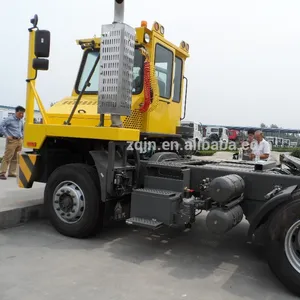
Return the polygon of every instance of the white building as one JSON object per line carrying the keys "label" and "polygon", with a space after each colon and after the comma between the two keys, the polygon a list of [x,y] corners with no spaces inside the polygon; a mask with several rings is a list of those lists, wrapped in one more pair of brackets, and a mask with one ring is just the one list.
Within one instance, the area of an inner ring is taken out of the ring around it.
{"label": "white building", "polygon": [[[15,112],[15,107],[10,106],[0,105],[0,122],[5,119],[9,116],[14,114]],[[39,123],[41,122],[41,118],[42,118],[40,111],[36,110],[34,112],[34,117],[36,122]],[[25,117],[26,119],[26,115],[25,113]]]}

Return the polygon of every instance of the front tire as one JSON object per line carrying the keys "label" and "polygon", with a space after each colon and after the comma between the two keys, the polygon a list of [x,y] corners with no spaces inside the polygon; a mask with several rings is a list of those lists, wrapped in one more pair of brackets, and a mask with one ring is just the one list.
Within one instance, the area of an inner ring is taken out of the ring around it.
{"label": "front tire", "polygon": [[50,176],[46,185],[44,196],[45,200],[45,208],[52,226],[60,233],[68,237],[83,238],[93,235],[101,224],[102,218],[102,205],[97,171],[94,167],[83,164],[68,164],[57,168]]}
{"label": "front tire", "polygon": [[300,297],[300,196],[299,191],[296,191],[293,196],[294,200],[286,205],[280,207],[271,217],[267,230],[267,242],[266,246],[268,263],[271,270],[276,276],[286,287],[289,290],[296,295]]}

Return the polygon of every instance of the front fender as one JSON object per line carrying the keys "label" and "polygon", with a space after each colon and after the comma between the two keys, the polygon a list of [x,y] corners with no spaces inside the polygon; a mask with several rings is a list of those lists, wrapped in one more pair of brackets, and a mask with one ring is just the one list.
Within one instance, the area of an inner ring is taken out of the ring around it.
{"label": "front fender", "polygon": [[288,187],[279,192],[279,193],[268,201],[264,203],[254,215],[248,220],[250,224],[250,226],[248,232],[248,236],[251,237],[255,232],[258,227],[263,223],[264,223],[265,218],[275,209],[280,205],[291,200],[292,200],[292,194],[298,186],[297,185],[293,185],[293,186]]}
{"label": "front fender", "polygon": [[[95,166],[97,170],[100,182],[101,194],[101,201],[105,202],[115,198],[117,195],[115,191],[114,182],[115,170],[124,171],[135,171],[138,178],[139,158],[134,150],[136,166],[130,165],[127,160],[128,156],[127,150],[128,146],[126,142],[114,142],[110,141],[108,146],[108,150],[100,150],[88,151],[94,161]],[[119,149],[116,147],[120,147]]]}

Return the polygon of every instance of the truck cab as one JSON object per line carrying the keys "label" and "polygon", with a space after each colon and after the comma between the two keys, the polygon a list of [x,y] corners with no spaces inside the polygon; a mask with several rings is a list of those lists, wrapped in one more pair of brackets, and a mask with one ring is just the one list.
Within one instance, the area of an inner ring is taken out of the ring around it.
{"label": "truck cab", "polygon": [[291,145],[291,140],[289,139],[283,139],[283,143],[284,147],[290,147]]}
{"label": "truck cab", "polygon": [[230,129],[228,132],[229,132],[229,140],[233,141],[237,141],[238,138],[240,133],[239,130]]}
{"label": "truck cab", "polygon": [[223,142],[224,143],[228,143],[229,139],[229,131],[226,127],[208,126],[205,131],[205,136],[206,140],[210,140]]}
{"label": "truck cab", "polygon": [[[185,105],[187,89],[186,88],[187,80],[184,75],[185,65],[186,60],[189,56],[189,44],[183,40],[178,46],[174,44],[165,37],[166,29],[162,24],[155,21],[151,28],[146,21],[141,21],[141,25],[135,28],[136,35],[135,40],[132,92],[132,99],[131,103],[130,114],[121,116],[122,123],[125,128],[137,130],[141,131],[141,136],[176,135],[178,124],[181,118],[183,109]],[[61,124],[67,119],[71,112],[77,99],[81,94],[81,99],[72,118],[72,124],[76,125],[95,126],[99,125],[98,102],[98,96],[100,64],[98,63],[90,80],[90,85],[84,90],[85,83],[101,49],[101,37],[93,37],[95,38],[79,39],[76,41],[82,52],[82,56],[77,75],[71,95],[64,97],[52,105],[47,111],[48,119],[51,123],[57,124]],[[105,114],[104,119],[105,126],[110,126],[111,121],[109,114]],[[151,91],[151,99],[145,99],[150,89]]]}
{"label": "truck cab", "polygon": [[284,145],[284,139],[279,137],[270,136],[266,136],[265,139],[270,143],[272,147],[283,147]]}
{"label": "truck cab", "polygon": [[197,143],[200,142],[200,143],[203,142],[203,128],[201,123],[200,122],[188,121],[181,121],[181,126],[184,127],[192,128],[193,129],[189,137],[196,141]]}

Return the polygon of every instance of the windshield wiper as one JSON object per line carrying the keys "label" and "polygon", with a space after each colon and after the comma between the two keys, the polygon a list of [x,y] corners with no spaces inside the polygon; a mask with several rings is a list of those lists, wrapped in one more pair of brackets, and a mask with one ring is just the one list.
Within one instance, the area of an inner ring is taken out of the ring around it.
{"label": "windshield wiper", "polygon": [[99,53],[91,70],[89,75],[86,80],[82,90],[81,91],[74,105],[69,117],[67,121],[64,122],[65,125],[71,125],[71,120],[75,112],[84,93],[86,89],[86,88],[90,86],[90,82],[91,78],[93,75],[98,63],[100,59],[100,50]]}

